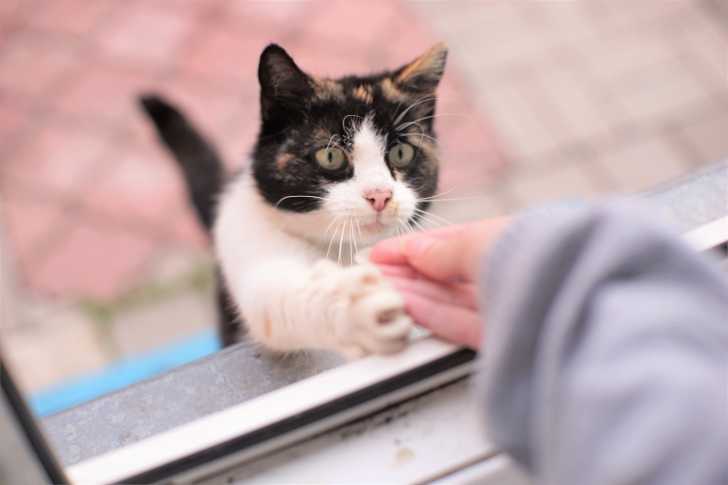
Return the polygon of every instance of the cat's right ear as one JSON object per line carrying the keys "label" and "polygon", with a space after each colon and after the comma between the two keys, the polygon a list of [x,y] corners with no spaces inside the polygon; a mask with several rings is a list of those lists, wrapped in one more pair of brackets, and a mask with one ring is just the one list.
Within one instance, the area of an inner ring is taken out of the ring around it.
{"label": "cat's right ear", "polygon": [[261,54],[258,71],[258,76],[261,88],[261,107],[263,119],[268,119],[277,110],[293,111],[303,109],[308,99],[313,96],[313,80],[300,69],[284,49],[275,44],[269,44]]}

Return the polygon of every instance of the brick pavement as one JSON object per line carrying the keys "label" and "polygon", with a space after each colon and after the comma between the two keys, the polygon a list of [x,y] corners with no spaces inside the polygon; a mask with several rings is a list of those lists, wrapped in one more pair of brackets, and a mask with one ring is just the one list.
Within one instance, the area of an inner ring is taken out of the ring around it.
{"label": "brick pavement", "polygon": [[[441,94],[439,129],[444,153],[443,190],[450,191],[436,211],[452,222],[495,214],[562,197],[587,197],[640,190],[728,153],[728,60],[726,14],[715,1],[602,0],[546,1],[372,1],[364,8],[354,1],[149,0],[145,1],[24,0],[0,2],[0,201],[18,269],[21,298],[19,323],[2,329],[2,339],[21,368],[24,387],[32,390],[211,325],[212,315],[207,288],[179,285],[191,275],[210,270],[205,241],[186,206],[179,177],[132,101],[140,90],[157,89],[178,100],[215,140],[230,166],[240,166],[254,138],[257,120],[256,58],[267,41],[285,45],[303,68],[319,74],[337,75],[399,65],[442,38],[451,46],[451,60]],[[146,291],[156,298],[129,299]],[[65,359],[69,351],[86,358]],[[68,365],[52,366],[62,358]]]}

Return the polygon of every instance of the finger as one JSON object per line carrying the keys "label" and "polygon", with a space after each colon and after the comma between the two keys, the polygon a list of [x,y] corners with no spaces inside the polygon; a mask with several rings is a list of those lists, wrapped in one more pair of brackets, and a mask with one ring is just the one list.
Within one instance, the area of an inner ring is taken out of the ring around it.
{"label": "finger", "polygon": [[426,276],[439,281],[474,281],[479,259],[489,248],[492,243],[500,234],[508,223],[508,218],[500,218],[444,228],[434,231],[409,235],[405,237],[381,242],[373,248],[370,256],[371,262],[402,265],[407,264]]}
{"label": "finger", "polygon": [[399,291],[403,293],[408,292],[439,302],[455,306],[461,306],[472,310],[477,311],[477,300],[475,286],[468,284],[453,284],[449,285],[438,283],[423,279],[414,279],[394,277],[388,277],[387,280]]}
{"label": "finger", "polygon": [[425,236],[440,238],[445,238],[454,233],[457,233],[463,225],[454,225],[415,233],[384,240],[376,244],[369,253],[369,258],[371,262],[378,264],[389,264],[397,265],[406,264],[408,261],[405,251],[405,245],[407,241]]}
{"label": "finger", "polygon": [[428,329],[434,334],[447,340],[474,349],[478,349],[480,345],[482,328],[478,313],[465,308],[439,303],[413,293],[406,292],[402,294],[405,301],[405,309],[418,324]]}
{"label": "finger", "polygon": [[405,252],[409,265],[429,278],[439,281],[446,281],[461,280],[472,281],[472,275],[475,273],[479,249],[467,234],[461,233],[447,239],[424,237],[409,240],[405,242]]}
{"label": "finger", "polygon": [[380,270],[383,275],[388,278],[400,278],[417,279],[421,277],[419,273],[411,267],[407,265],[383,265],[377,264],[377,266]]}

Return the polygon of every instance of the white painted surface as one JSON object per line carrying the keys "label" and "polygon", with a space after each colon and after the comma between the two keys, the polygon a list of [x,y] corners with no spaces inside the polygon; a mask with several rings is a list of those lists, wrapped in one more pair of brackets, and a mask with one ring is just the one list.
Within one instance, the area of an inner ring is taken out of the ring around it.
{"label": "white painted surface", "polygon": [[464,469],[432,483],[435,485],[529,485],[532,483],[528,476],[509,458],[506,455],[500,454]]}
{"label": "white painted surface", "polygon": [[[693,247],[700,252],[717,246],[724,242],[728,241],[728,216],[726,216],[707,224],[699,227],[683,235],[684,239]],[[728,211],[728,207],[725,209]]]}
{"label": "white painted surface", "polygon": [[495,450],[487,440],[482,425],[482,408],[471,394],[471,386],[468,380],[456,383],[378,414],[361,422],[350,425],[282,451],[202,482],[207,485],[215,485],[233,482],[242,483],[413,483],[429,482],[494,455]]}
{"label": "white painted surface", "polygon": [[372,356],[333,369],[217,413],[206,416],[187,424],[136,443],[79,463],[67,469],[67,474],[74,483],[108,483],[118,481],[245,434],[337,398],[368,387],[376,383],[445,356],[457,350],[457,347],[432,338],[425,338],[413,343],[405,352],[386,357]]}

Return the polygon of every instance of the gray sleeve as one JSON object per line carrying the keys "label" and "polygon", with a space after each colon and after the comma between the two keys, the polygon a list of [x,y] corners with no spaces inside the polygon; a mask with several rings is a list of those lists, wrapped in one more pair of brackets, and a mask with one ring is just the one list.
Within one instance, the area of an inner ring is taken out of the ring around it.
{"label": "gray sleeve", "polygon": [[520,217],[495,246],[484,265],[481,298],[486,325],[478,393],[484,397],[490,438],[546,485],[728,484],[728,286],[724,275],[703,255],[698,255],[676,238],[630,209],[614,205],[534,212]]}

